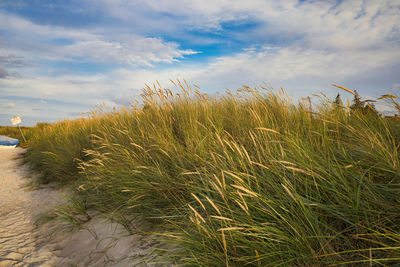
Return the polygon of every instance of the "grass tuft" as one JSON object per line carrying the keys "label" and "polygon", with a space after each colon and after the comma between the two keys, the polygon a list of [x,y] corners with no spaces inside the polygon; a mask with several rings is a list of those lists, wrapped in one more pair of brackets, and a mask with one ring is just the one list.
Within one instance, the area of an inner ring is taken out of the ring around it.
{"label": "grass tuft", "polygon": [[[400,146],[399,121],[387,119],[373,112],[360,112],[337,105],[326,99],[314,110],[307,102],[294,103],[283,91],[275,92],[262,88],[254,89],[246,87],[236,93],[228,92],[221,97],[212,97],[193,89],[185,82],[176,81],[175,85],[182,90],[174,95],[170,89],[146,86],[143,95],[143,106],[110,111],[103,108],[96,108],[88,118],[71,121],[61,121],[36,131],[29,140],[30,149],[24,158],[43,175],[42,182],[68,183],[77,188],[77,200],[68,208],[78,214],[86,214],[84,209],[94,209],[121,219],[122,225],[129,225],[129,218],[141,217],[166,229],[162,235],[179,248],[169,254],[181,264],[200,266],[317,266],[366,264],[381,265],[400,264],[400,210],[399,201],[400,169],[399,150]],[[65,216],[73,224],[80,224],[79,217],[69,217],[66,212]]]}

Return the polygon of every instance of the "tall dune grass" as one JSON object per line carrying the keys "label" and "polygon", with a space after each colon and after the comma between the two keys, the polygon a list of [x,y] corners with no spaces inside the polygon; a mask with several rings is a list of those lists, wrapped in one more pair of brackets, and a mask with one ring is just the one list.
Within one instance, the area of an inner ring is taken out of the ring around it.
{"label": "tall dune grass", "polygon": [[[17,145],[21,147],[26,147],[27,145],[28,144],[24,141],[29,139],[33,133],[34,131],[33,127],[22,127],[18,128],[17,126],[0,126],[0,135],[2,135],[17,139],[21,142]],[[42,127],[42,124],[38,123],[40,124],[35,127],[39,127],[38,128]]]}
{"label": "tall dune grass", "polygon": [[85,207],[111,214],[129,228],[130,219],[140,215],[153,223],[162,224],[166,230],[161,235],[180,248],[169,253],[180,264],[200,266],[316,266],[358,264],[382,265],[400,263],[400,172],[398,123],[376,115],[353,112],[326,101],[311,112],[307,103],[294,104],[285,93],[246,88],[234,94],[229,92],[222,97],[212,97],[191,89],[187,84],[178,83],[182,90],[180,94],[173,94],[167,89],[146,87],[143,96],[144,106],[112,112],[100,109],[95,110],[89,118],[57,123],[37,132],[31,140],[26,160],[44,175],[43,181],[74,182],[79,196]]}
{"label": "tall dune grass", "polygon": [[84,160],[86,157],[83,151],[91,146],[90,136],[97,121],[94,119],[78,119],[71,121],[67,120],[48,125],[35,129],[34,134],[29,139],[28,143],[29,149],[25,155],[25,161],[30,163],[33,169],[42,174],[41,178],[41,182],[46,183],[53,181],[64,183],[68,183],[77,180],[79,176],[79,160]]}

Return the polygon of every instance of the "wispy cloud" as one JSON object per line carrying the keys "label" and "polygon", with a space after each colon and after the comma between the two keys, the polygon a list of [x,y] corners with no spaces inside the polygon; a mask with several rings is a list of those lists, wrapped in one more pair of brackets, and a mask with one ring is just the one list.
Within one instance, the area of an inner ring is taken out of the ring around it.
{"label": "wispy cloud", "polygon": [[18,56],[12,55],[0,55],[0,64],[2,64],[4,66],[13,68],[17,68],[26,66],[27,64],[23,59],[23,58]]}
{"label": "wispy cloud", "polygon": [[[270,1],[256,0],[249,2],[245,2],[238,0],[201,1],[179,0],[164,1],[152,0],[140,3],[127,1],[113,1],[102,0],[98,1],[86,1],[87,3],[94,4],[104,15],[135,24],[144,21],[151,20],[158,27],[165,31],[178,31],[194,29],[202,29],[206,31],[218,29],[222,30],[226,22],[246,20],[258,22],[259,26],[252,32],[244,31],[236,33],[239,37],[249,38],[249,42],[260,41],[268,41],[268,38],[279,36],[281,40],[285,39],[302,41],[308,45],[320,48],[355,49],[362,47],[375,47],[380,44],[390,41],[398,41],[399,35],[399,3],[395,1],[375,1],[371,0],[363,1],[298,1],[294,0],[286,1]],[[170,29],[163,25],[166,20],[173,25]],[[153,15],[158,15],[156,20]]]}
{"label": "wispy cloud", "polygon": [[[39,25],[18,16],[2,12],[0,12],[0,29],[11,35],[27,36],[31,44],[27,54],[26,47],[26,42],[22,42],[21,38],[10,37],[9,41],[13,48],[0,49],[0,54],[2,51],[12,51],[17,54],[28,56],[36,56],[41,55],[42,59],[53,60],[69,60],[89,61],[101,63],[111,63],[137,65],[145,65],[150,66],[154,63],[164,62],[165,63],[172,63],[185,56],[195,54],[195,51],[188,49],[180,49],[178,44],[173,42],[165,42],[161,38],[145,37],[133,34],[117,35],[110,32],[102,32],[95,29],[71,29],[64,27],[57,26]],[[19,56],[0,56],[0,61],[15,67],[21,67],[24,63]],[[33,52],[40,54],[28,54]]]}
{"label": "wispy cloud", "polygon": [[181,50],[176,43],[172,43],[164,42],[160,39],[156,38],[145,38],[138,36],[134,37],[131,36],[119,38],[119,41],[110,41],[98,39],[82,41],[63,47],[60,52],[67,57],[78,57],[82,60],[86,60],[90,61],[108,63],[126,64],[133,65],[143,65],[152,66],[153,63],[161,63],[159,62],[171,63],[184,56],[196,54],[196,52],[192,50]]}
{"label": "wispy cloud", "polygon": [[[0,100],[0,125],[11,125],[10,119],[14,116],[20,116],[22,119],[22,125],[33,125],[39,121],[56,121],[65,118],[75,118],[77,113],[89,111],[90,105],[75,103],[64,101],[58,101],[47,99],[42,99],[29,96],[21,97],[12,95],[10,96],[3,96]],[[12,107],[11,107],[13,103],[15,105]]]}
{"label": "wispy cloud", "polygon": [[[0,96],[33,96],[51,101],[62,101],[78,104],[82,107],[101,103],[116,104],[125,103],[127,98],[136,96],[145,83],[151,83],[157,80],[166,85],[169,79],[182,78],[192,81],[208,92],[238,88],[245,84],[257,85],[265,81],[276,87],[283,86],[296,96],[305,95],[326,90],[332,82],[359,89],[363,93],[375,97],[389,91],[400,94],[399,82],[400,63],[400,3],[394,0],[382,1],[365,0],[345,1],[334,0],[322,1],[266,1],[262,0],[244,1],[235,0],[201,1],[178,0],[164,1],[159,0],[133,1],[84,0],[74,4],[62,2],[48,6],[44,0],[40,5],[41,12],[48,12],[49,16],[38,16],[30,13],[29,3],[23,1],[0,12]],[[74,18],[77,22],[54,15],[55,6],[68,15]],[[32,106],[29,111],[42,116],[43,112]],[[72,110],[69,114],[77,114],[82,110]],[[19,8],[25,11],[18,13]]]}
{"label": "wispy cloud", "polygon": [[10,75],[9,74],[8,72],[4,67],[0,66],[0,78],[4,78]]}

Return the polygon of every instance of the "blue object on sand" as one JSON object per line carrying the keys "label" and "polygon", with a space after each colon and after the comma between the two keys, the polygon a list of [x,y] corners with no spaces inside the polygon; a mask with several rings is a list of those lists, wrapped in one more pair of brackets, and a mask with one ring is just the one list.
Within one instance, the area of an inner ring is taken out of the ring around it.
{"label": "blue object on sand", "polygon": [[11,138],[6,136],[0,135],[0,146],[10,147],[14,147],[19,144],[19,140],[17,139]]}

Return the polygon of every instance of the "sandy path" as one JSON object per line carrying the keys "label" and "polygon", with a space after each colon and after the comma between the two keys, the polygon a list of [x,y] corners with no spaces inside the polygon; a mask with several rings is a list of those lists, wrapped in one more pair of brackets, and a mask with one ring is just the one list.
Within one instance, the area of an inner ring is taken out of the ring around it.
{"label": "sandy path", "polygon": [[39,229],[33,226],[34,221],[37,215],[41,212],[48,202],[54,202],[54,198],[58,195],[55,191],[48,189],[44,189],[32,191],[26,189],[27,179],[22,178],[28,174],[27,168],[19,167],[17,157],[24,150],[20,148],[14,149],[0,150],[0,266],[53,266],[58,261],[57,250],[52,246],[41,246],[45,240],[40,234]]}
{"label": "sandy path", "polygon": [[[0,267],[9,266],[108,266],[171,266],[171,264],[163,261],[152,249],[157,242],[155,236],[139,234],[130,234],[119,224],[109,222],[99,215],[83,225],[81,229],[76,229],[72,232],[63,233],[52,230],[58,229],[56,222],[51,222],[39,228],[34,226],[34,222],[40,214],[52,208],[56,203],[64,198],[63,193],[50,187],[43,187],[39,189],[31,190],[26,185],[31,180],[27,179],[31,174],[27,166],[20,166],[18,156],[25,150],[18,148],[7,150],[0,150]],[[57,233],[50,238],[50,233]]]}

